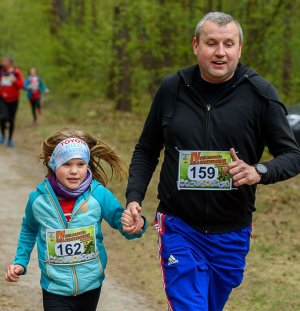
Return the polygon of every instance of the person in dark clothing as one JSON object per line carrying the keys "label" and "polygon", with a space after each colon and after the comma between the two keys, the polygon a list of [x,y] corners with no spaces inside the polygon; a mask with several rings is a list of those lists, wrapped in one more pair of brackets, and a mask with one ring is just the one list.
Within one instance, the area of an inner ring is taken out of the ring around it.
{"label": "person in dark clothing", "polygon": [[18,107],[20,92],[24,85],[23,78],[21,71],[13,66],[13,61],[11,57],[6,56],[2,58],[2,66],[0,70],[0,116],[1,130],[0,145],[4,144],[6,140],[6,135],[5,131],[7,122],[9,125],[9,131],[7,145],[9,147],[14,147],[14,143],[12,139],[13,134],[15,126],[15,118]]}
{"label": "person in dark clothing", "polygon": [[[252,219],[252,214],[255,210],[255,195],[257,184],[270,184],[290,178],[300,173],[300,151],[287,121],[285,107],[279,100],[275,88],[257,73],[239,62],[243,43],[243,34],[240,24],[229,15],[219,12],[210,12],[197,25],[193,42],[193,48],[198,64],[181,70],[164,78],[157,92],[132,158],[126,194],[127,200],[127,209],[136,217],[141,211],[141,205],[153,173],[157,165],[161,150],[164,149],[164,159],[161,170],[158,191],[159,204],[155,224],[158,231],[161,268],[169,309],[179,311],[222,311],[233,288],[239,286],[242,281],[246,261],[245,258],[249,250]],[[263,163],[259,163],[266,145],[275,158]]]}

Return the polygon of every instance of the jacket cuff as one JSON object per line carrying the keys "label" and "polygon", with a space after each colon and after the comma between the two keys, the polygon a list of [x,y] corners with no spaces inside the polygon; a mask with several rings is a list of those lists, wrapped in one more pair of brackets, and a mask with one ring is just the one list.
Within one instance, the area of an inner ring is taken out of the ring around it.
{"label": "jacket cuff", "polygon": [[21,263],[17,261],[14,261],[13,264],[16,265],[20,265],[24,268],[24,272],[20,275],[25,275],[27,272],[27,267],[23,264],[25,263]]}
{"label": "jacket cuff", "polygon": [[127,193],[127,201],[126,206],[130,203],[134,201],[138,202],[141,206],[141,204],[143,200],[143,194],[141,192],[137,191],[131,191]]}
{"label": "jacket cuff", "polygon": [[142,228],[141,233],[144,233],[146,231],[148,224],[146,218],[144,216],[140,216],[143,218],[144,222],[144,224]]}

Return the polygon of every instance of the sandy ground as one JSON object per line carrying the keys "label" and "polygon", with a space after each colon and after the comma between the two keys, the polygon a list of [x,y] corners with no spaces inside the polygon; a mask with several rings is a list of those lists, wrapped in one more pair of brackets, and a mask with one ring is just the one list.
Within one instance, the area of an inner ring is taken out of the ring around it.
{"label": "sandy ground", "polygon": [[[39,285],[39,278],[40,274],[37,263],[36,250],[33,250],[31,261],[28,268],[28,274],[20,279],[19,283],[7,283],[4,278],[5,269],[14,257],[21,220],[23,215],[26,202],[29,194],[40,180],[43,173],[39,165],[36,164],[34,156],[17,147],[12,151],[0,145],[0,219],[1,236],[0,251],[1,255],[0,260],[0,264],[2,276],[0,278],[0,311],[33,311],[42,310],[41,289]],[[153,309],[148,301],[143,297],[134,293],[131,290],[118,285],[118,280],[111,278],[108,270],[107,277],[104,283],[98,309],[102,311],[127,311],[138,310],[149,311]]]}

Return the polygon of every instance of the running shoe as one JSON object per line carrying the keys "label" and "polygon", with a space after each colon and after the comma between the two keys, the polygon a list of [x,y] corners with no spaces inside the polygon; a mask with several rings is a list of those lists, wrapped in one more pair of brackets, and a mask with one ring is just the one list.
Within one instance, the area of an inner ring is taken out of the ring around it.
{"label": "running shoe", "polygon": [[10,148],[13,148],[15,146],[13,141],[12,140],[8,140],[7,146]]}
{"label": "running shoe", "polygon": [[0,145],[3,145],[5,143],[5,139],[6,139],[5,135],[2,135],[0,139]]}

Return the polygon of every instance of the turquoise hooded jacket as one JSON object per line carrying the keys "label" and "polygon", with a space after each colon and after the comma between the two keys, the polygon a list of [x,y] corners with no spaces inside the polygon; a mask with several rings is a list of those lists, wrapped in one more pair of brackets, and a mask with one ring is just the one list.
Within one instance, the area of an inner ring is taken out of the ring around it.
{"label": "turquoise hooded jacket", "polygon": [[[113,228],[119,230],[121,234],[128,239],[140,238],[146,229],[146,221],[144,228],[139,234],[131,235],[127,234],[122,230],[121,217],[124,210],[122,206],[110,191],[95,180],[92,181],[90,188],[77,198],[69,224],[66,220],[57,198],[49,182],[46,178],[42,183],[38,185],[37,190],[31,193],[26,208],[21,227],[15,259],[12,263],[22,265],[26,271],[32,250],[37,241],[38,260],[41,273],[41,278],[40,282],[43,289],[51,293],[66,296],[78,295],[101,286],[105,276],[104,272],[107,262],[107,255],[103,243],[103,235],[101,229],[101,223],[103,219]],[[67,229],[88,227],[89,226],[95,226],[95,250],[96,258],[89,261],[77,264],[58,265],[50,263],[47,249],[46,234],[46,229]]]}

